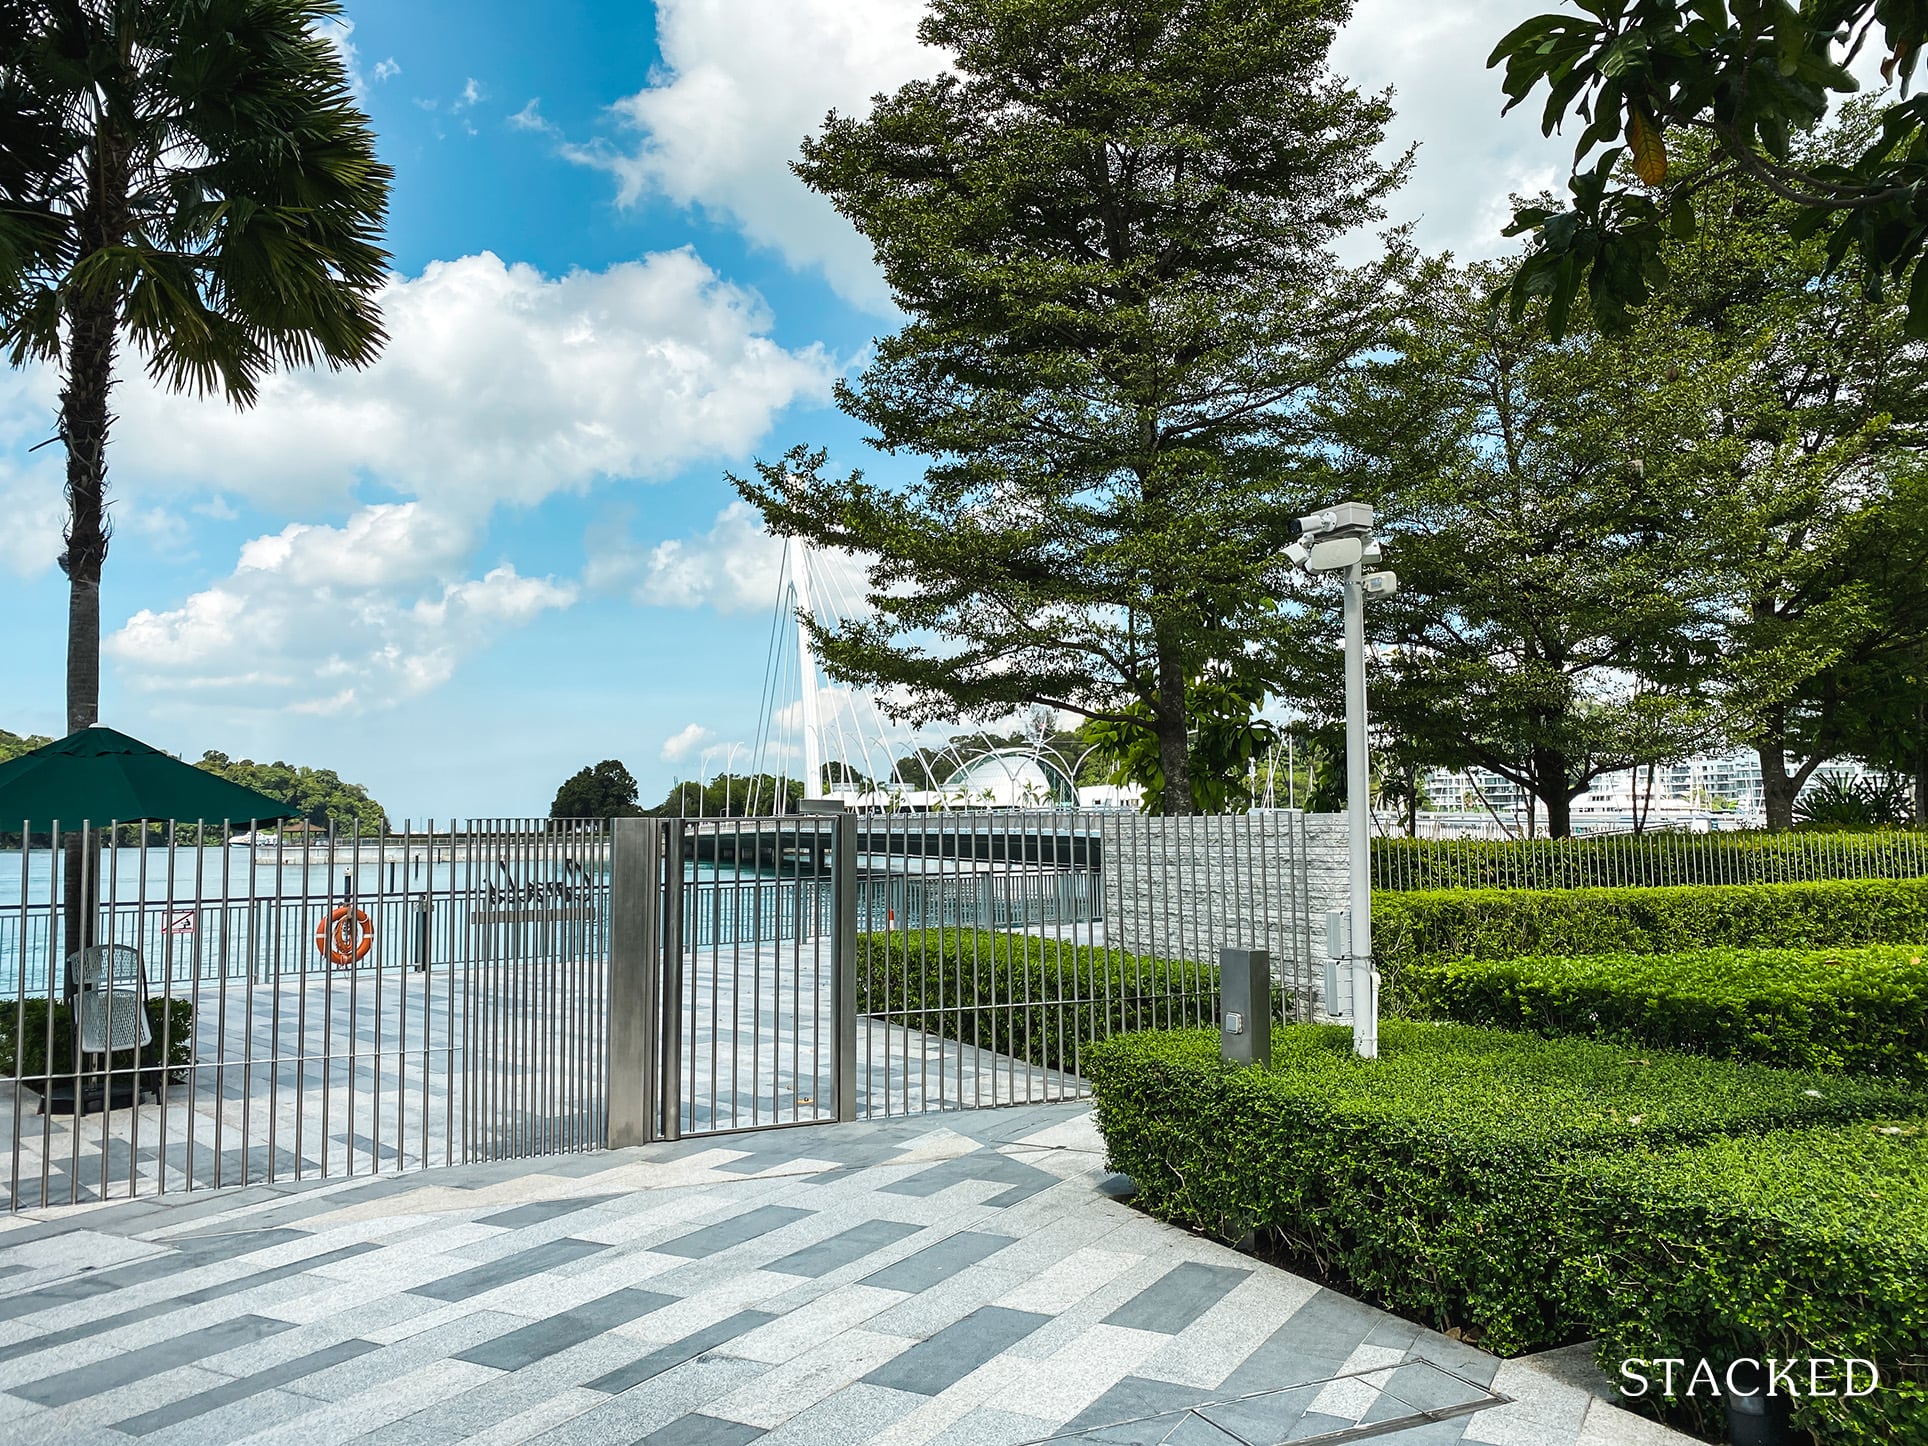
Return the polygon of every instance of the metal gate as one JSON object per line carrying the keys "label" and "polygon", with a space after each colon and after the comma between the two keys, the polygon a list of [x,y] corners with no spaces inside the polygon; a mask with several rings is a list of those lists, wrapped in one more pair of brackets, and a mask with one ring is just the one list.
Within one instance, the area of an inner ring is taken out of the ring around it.
{"label": "metal gate", "polygon": [[[1221,946],[1260,947],[1271,953],[1282,1017],[1309,1020],[1317,1011],[1312,920],[1321,910],[1303,816],[1295,812],[1171,820],[1118,811],[955,809],[946,812],[616,821],[616,936],[612,954],[611,1141],[626,1143],[691,1134],[1084,1097],[1081,1051],[1091,1040],[1124,1030],[1212,1024],[1218,1012],[1216,953]],[[648,1020],[633,1037],[622,1019]]]}
{"label": "metal gate", "polygon": [[1284,1018],[1314,1015],[1313,920],[1321,910],[1319,863],[1298,813],[1165,820],[1116,811],[953,810],[919,814],[813,813],[734,819],[476,820],[362,836],[139,826],[1,850],[0,942],[0,1123],[11,1148],[0,1185],[11,1208],[559,1153],[689,1135],[1083,1097],[1083,1047],[1118,1030],[1209,1024],[1217,1015],[1216,951],[1225,944],[1270,950]]}

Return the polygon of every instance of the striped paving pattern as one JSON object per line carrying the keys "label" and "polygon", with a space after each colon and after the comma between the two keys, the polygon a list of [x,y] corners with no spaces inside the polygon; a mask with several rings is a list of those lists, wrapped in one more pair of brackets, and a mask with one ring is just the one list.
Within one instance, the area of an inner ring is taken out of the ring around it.
{"label": "striped paving pattern", "polygon": [[1543,1361],[1504,1362],[1141,1215],[1124,1202],[1083,1106],[1055,1105],[763,1132],[613,1152],[21,1214],[0,1222],[0,1438],[10,1443],[422,1443],[896,1443],[1353,1441],[1373,1434],[1406,1446],[1628,1446],[1685,1440],[1622,1411]]}

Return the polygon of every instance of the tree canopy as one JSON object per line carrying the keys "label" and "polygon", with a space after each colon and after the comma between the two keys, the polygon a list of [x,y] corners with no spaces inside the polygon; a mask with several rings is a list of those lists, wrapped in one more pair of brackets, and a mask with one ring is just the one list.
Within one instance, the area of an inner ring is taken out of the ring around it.
{"label": "tree canopy", "polygon": [[639,815],[639,783],[621,761],[607,758],[592,766],[585,766],[563,782],[557,790],[549,815],[551,819],[606,819]]}
{"label": "tree canopy", "polygon": [[[1577,13],[1548,13],[1530,18],[1498,42],[1488,65],[1503,65],[1508,111],[1545,86],[1542,128],[1549,135],[1571,117],[1584,122],[1575,145],[1570,205],[1532,203],[1519,208],[1508,234],[1531,233],[1534,243],[1511,284],[1515,310],[1534,297],[1546,300],[1552,334],[1563,335],[1572,303],[1583,291],[1598,324],[1617,332],[1666,279],[1666,236],[1691,236],[1708,188],[1743,180],[1787,204],[1781,223],[1794,240],[1821,235],[1830,267],[1857,253],[1871,294],[1906,278],[1910,334],[1928,337],[1928,274],[1913,266],[1928,238],[1928,98],[1906,94],[1928,34],[1928,6],[1870,0],[1581,0]],[[1883,78],[1901,83],[1901,94],[1880,108],[1875,129],[1852,155],[1819,159],[1799,154],[1799,140],[1827,115],[1836,98],[1860,89],[1847,65],[1871,43],[1884,51]],[[1674,158],[1685,136],[1697,137],[1708,163],[1682,173]]]}
{"label": "tree canopy", "polygon": [[46,745],[54,740],[42,735],[19,735],[0,729],[0,762],[5,762]]}
{"label": "tree canopy", "polygon": [[[1928,345],[1908,337],[1900,297],[1875,297],[1831,266],[1823,241],[1793,235],[1790,203],[1746,175],[1700,181],[1720,164],[1713,144],[1687,136],[1672,157],[1678,179],[1698,186],[1700,226],[1662,241],[1665,282],[1617,333],[1582,308],[1556,339],[1547,300],[1513,311],[1493,296],[1507,268],[1431,265],[1411,288],[1383,352],[1329,389],[1319,405],[1339,483],[1378,502],[1401,592],[1367,614],[1381,655],[1372,690],[1383,751],[1402,768],[1482,766],[1520,785],[1540,801],[1555,832],[1564,831],[1568,801],[1600,773],[1672,761],[1707,745],[1750,747],[1759,759],[1770,827],[1788,827],[1796,794],[1832,758],[1918,760],[1923,753],[1913,694],[1928,587],[1921,559]],[[1318,598],[1281,666],[1315,721],[1331,721],[1338,703],[1331,600]],[[1873,121],[1853,111],[1792,149],[1800,163],[1819,167],[1864,145]]]}
{"label": "tree canopy", "polygon": [[259,763],[247,759],[233,760],[223,753],[208,750],[195,766],[225,779],[257,791],[300,810],[303,820],[318,827],[373,836],[388,828],[386,812],[363,785],[344,782],[335,771],[294,765],[283,762]]}
{"label": "tree canopy", "polygon": [[952,717],[987,722],[1037,704],[1147,733],[1156,743],[1166,812],[1193,811],[1191,699],[1202,685],[1249,693],[1261,685],[1251,641],[1271,626],[1286,518],[1310,505],[1290,480],[1305,395],[1375,342],[1385,318],[1386,279],[1404,259],[1397,237],[1389,261],[1348,271],[1332,259],[1332,242],[1375,219],[1405,166],[1375,158],[1391,113],[1386,97],[1363,97],[1326,64],[1345,0],[935,0],[922,37],[955,58],[951,71],[878,98],[868,116],[832,115],[795,168],[870,240],[905,322],[837,401],[887,455],[911,460],[921,474],[901,485],[825,475],[826,454],[800,446],[736,485],[776,530],[868,558],[870,614],[815,632],[819,658],[833,676],[882,689],[913,722]]}

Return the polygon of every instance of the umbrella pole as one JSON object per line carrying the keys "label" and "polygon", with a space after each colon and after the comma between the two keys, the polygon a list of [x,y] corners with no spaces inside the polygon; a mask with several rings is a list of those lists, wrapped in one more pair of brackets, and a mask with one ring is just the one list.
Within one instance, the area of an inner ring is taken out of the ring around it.
{"label": "umbrella pole", "polygon": [[93,943],[98,914],[100,837],[97,830],[64,831],[63,906],[64,940],[63,959],[71,959],[77,952]]}

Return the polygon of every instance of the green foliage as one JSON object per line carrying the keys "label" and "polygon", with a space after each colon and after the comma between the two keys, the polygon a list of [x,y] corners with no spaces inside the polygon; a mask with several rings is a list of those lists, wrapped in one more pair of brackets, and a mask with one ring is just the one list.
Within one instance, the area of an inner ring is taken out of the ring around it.
{"label": "green foliage", "polygon": [[204,0],[194,5],[9,6],[0,18],[0,82],[10,118],[1,188],[9,202],[0,216],[0,341],[14,361],[63,359],[62,320],[96,303],[147,354],[153,379],[172,390],[221,391],[238,403],[250,403],[273,365],[366,365],[385,340],[375,302],[389,259],[379,244],[392,171],[376,159],[374,136],[356,106],[339,55],[316,26],[341,12],[337,0]]}
{"label": "green foliage", "polygon": [[24,754],[35,750],[53,741],[50,737],[39,735],[17,735],[5,730],[0,730],[0,764],[9,761]]}
{"label": "green foliage", "polygon": [[1928,830],[1894,830],[1853,834],[1793,835],[1760,832],[1692,834],[1667,833],[1557,840],[1502,841],[1373,839],[1372,846],[1374,884],[1377,891],[1469,889],[1576,889],[1623,886],[1644,887],[1695,884],[1783,883],[1854,878],[1914,878],[1928,876]]}
{"label": "green foliage", "polygon": [[892,690],[908,719],[993,718],[1030,703],[1132,726],[1150,719],[1165,777],[1165,812],[1190,813],[1188,684],[1253,667],[1248,643],[1275,623],[1285,521],[1324,480],[1292,477],[1310,392],[1373,345],[1385,314],[1387,266],[1338,268],[1331,243],[1374,220],[1406,167],[1375,158],[1391,113],[1383,97],[1363,97],[1326,66],[1345,0],[936,0],[919,31],[951,69],[877,98],[866,116],[832,115],[794,168],[869,240],[904,322],[837,400],[883,450],[923,468],[904,485],[823,476],[824,454],[800,447],[735,483],[776,532],[871,556],[867,615],[816,634],[820,659],[836,677]]}
{"label": "green foliage", "polygon": [[1899,826],[1910,822],[1911,810],[1907,787],[1896,780],[1877,780],[1869,777],[1851,778],[1830,773],[1809,786],[1793,803],[1792,815],[1796,826],[1816,828],[1858,828]]}
{"label": "green foliage", "polygon": [[1691,948],[1792,948],[1928,941],[1928,878],[1791,884],[1537,890],[1449,890],[1376,894],[1373,915],[1373,950],[1392,994],[1407,968],[1456,959],[1512,959],[1520,956],[1679,952]]}
{"label": "green foliage", "polygon": [[1192,1024],[1216,1019],[1217,969],[1187,961],[1156,959],[1007,932],[931,931],[872,933],[858,939],[858,1011],[1071,1074],[1080,1073],[1083,1053],[1093,1042],[1125,1030]]}
{"label": "green foliage", "polygon": [[805,792],[800,778],[779,779],[775,774],[719,775],[706,784],[691,779],[672,786],[661,804],[641,812],[664,817],[724,817],[765,816],[793,811]]}
{"label": "green foliage", "polygon": [[[1707,569],[1683,565],[1692,538],[1679,519],[1693,507],[1671,476],[1633,464],[1628,453],[1663,456],[1691,445],[1705,434],[1705,419],[1649,366],[1592,332],[1555,346],[1537,315],[1512,321],[1487,296],[1502,274],[1491,264],[1459,268],[1437,261],[1410,280],[1383,351],[1327,387],[1320,411],[1346,491],[1373,500],[1399,592],[1368,607],[1368,628],[1378,649],[1369,685],[1374,721],[1388,736],[1397,775],[1425,766],[1485,767],[1538,798],[1555,837],[1568,833],[1570,802],[1599,774],[1688,753],[1709,733],[1713,708],[1690,690],[1658,686],[1685,667],[1701,633]],[[1335,726],[1343,716],[1337,600],[1329,586],[1306,582],[1280,674],[1297,680],[1294,700],[1309,717]]]}
{"label": "green foliage", "polygon": [[[1722,1363],[1742,1358],[1799,1358],[1803,1392],[1807,1359],[1858,1357],[1879,1363],[1882,1388],[1859,1399],[1796,1395],[1790,1425],[1818,1442],[1874,1446],[1928,1440],[1928,1383],[1908,1367],[1928,1354],[1928,1134],[1917,1118],[1723,1138],[1680,1149],[1596,1156],[1560,1166],[1560,1206],[1547,1217],[1548,1232],[1569,1262],[1571,1308],[1598,1330],[1600,1365],[1616,1378],[1623,1360],[1674,1356]],[[1704,1395],[1675,1397],[1673,1419],[1713,1440],[1725,1433],[1720,1404]]]}
{"label": "green foliage", "polygon": [[[1188,763],[1193,810],[1209,816],[1250,807],[1254,765],[1276,742],[1278,730],[1255,714],[1265,701],[1264,688],[1256,682],[1197,680],[1186,690],[1190,726]],[[1166,793],[1166,776],[1153,713],[1141,703],[1125,709],[1130,720],[1092,719],[1084,732],[1096,747],[1096,756],[1111,766],[1108,782],[1136,784],[1143,790],[1143,806],[1147,812],[1162,812]]]}
{"label": "green foliage", "polygon": [[558,789],[549,814],[550,819],[604,819],[635,816],[641,812],[638,803],[639,785],[634,777],[620,761],[611,759],[580,770],[568,778]]}
{"label": "green foliage", "polygon": [[1562,1162],[1693,1143],[1725,1135],[1883,1117],[1912,1110],[1920,1099],[1892,1083],[1740,1065],[1676,1053],[1394,1019],[1383,1021],[1378,1061],[1353,1057],[1349,1029],[1294,1025],[1276,1033],[1272,1068],[1236,1068],[1221,1062],[1217,1035],[1200,1031],[1126,1035],[1090,1044],[1083,1057],[1111,1167],[1132,1177],[1149,1212],[1230,1240],[1249,1232],[1320,1268],[1365,1297],[1444,1328],[1460,1325],[1500,1354],[1568,1343],[1593,1331],[1563,1290],[1563,1261],[1575,1246],[1545,1229],[1557,1196],[1551,1171]]}
{"label": "green foliage", "polygon": [[251,760],[232,760],[222,753],[209,750],[194,766],[299,809],[303,820],[318,827],[373,836],[388,829],[386,812],[363,785],[346,783],[333,771],[283,763],[257,763]]}
{"label": "green foliage", "polygon": [[[1879,129],[1861,153],[1824,165],[1800,154],[1797,138],[1828,114],[1832,98],[1860,88],[1846,68],[1848,38],[1888,51],[1883,78],[1911,76],[1928,29],[1928,9],[1878,0],[1834,0],[1805,6],[1610,0],[1573,12],[1536,15],[1499,40],[1488,65],[1503,65],[1508,111],[1545,85],[1542,127],[1549,136],[1570,114],[1585,121],[1575,148],[1571,207],[1529,204],[1517,213],[1509,234],[1531,231],[1536,244],[1511,286],[1515,306],[1544,297],[1558,333],[1584,289],[1587,307],[1605,324],[1620,329],[1667,275],[1663,254],[1668,237],[1692,233],[1711,208],[1702,203],[1706,178],[1676,173],[1668,143],[1695,132],[1711,137],[1714,175],[1750,177],[1788,200],[1784,228],[1796,238],[1822,234],[1831,267],[1858,250],[1869,290],[1904,278],[1928,235],[1917,217],[1928,182],[1923,143],[1928,114],[1917,99],[1894,98],[1878,110]],[[1928,282],[1911,284],[1911,330],[1928,335]]]}
{"label": "green foliage", "polygon": [[[1922,962],[1928,943],[1848,949],[1752,949],[1708,947],[1689,953],[1598,952],[1574,955],[1409,963],[1398,979],[1402,1006],[1422,1016],[1561,1035],[1588,1035],[1798,1068],[1842,1069],[1928,1080],[1928,966]],[[1914,938],[1928,940],[1928,928],[1918,925]],[[1914,911],[1919,915],[1923,891],[1917,891]]]}
{"label": "green foliage", "polygon": [[[72,1075],[76,1070],[74,1021],[71,1006],[55,1000],[51,1007],[52,1067],[48,1064],[49,1000],[31,998],[0,1004],[0,1078],[20,1077],[38,1089],[48,1076]],[[194,1007],[189,1001],[149,998],[144,1007],[153,1041],[146,1048],[115,1051],[109,1057],[109,1068],[116,1073],[138,1069],[152,1071],[165,1063],[176,1081],[184,1077],[178,1070],[191,1062]],[[89,1069],[98,1065],[90,1058]]]}

